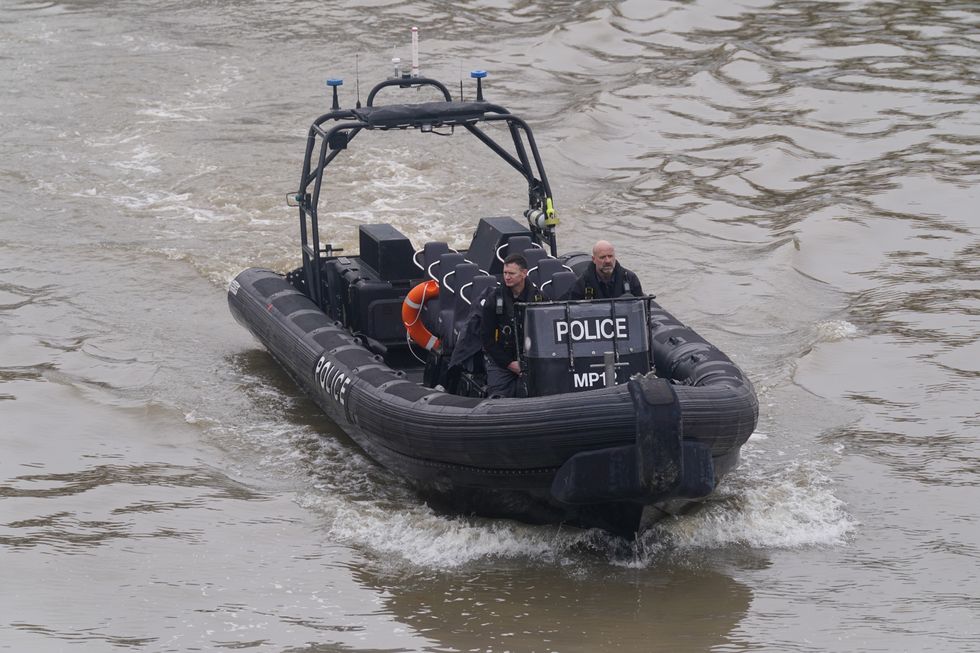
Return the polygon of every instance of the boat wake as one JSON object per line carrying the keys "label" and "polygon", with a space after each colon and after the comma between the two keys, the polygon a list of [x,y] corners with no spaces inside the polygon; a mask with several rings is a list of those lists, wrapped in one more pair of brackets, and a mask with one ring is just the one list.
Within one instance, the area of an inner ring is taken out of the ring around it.
{"label": "boat wake", "polygon": [[659,539],[678,549],[710,549],[737,546],[771,549],[842,545],[857,524],[848,514],[842,501],[834,495],[831,480],[810,463],[797,462],[789,464],[781,473],[771,470],[741,475],[737,474],[719,489],[718,496],[713,498],[698,513],[658,524],[642,537]]}
{"label": "boat wake", "polygon": [[387,557],[396,556],[413,565],[431,568],[455,568],[488,560],[522,559],[549,565],[578,566],[603,561],[614,566],[649,568],[698,551],[745,549],[765,550],[842,545],[857,525],[835,493],[832,481],[815,463],[795,462],[776,470],[736,471],[697,512],[656,523],[632,542],[597,529],[586,530],[557,526],[535,526],[507,520],[443,516],[418,501],[410,491],[396,482],[400,490],[388,486],[353,497],[342,493],[313,490],[300,493],[296,502],[322,517],[331,539]]}

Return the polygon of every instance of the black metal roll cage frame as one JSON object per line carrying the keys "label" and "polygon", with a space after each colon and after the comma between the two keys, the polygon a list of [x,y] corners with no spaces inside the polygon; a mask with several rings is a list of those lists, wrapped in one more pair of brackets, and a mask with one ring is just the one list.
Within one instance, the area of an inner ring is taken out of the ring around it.
{"label": "black metal roll cage frame", "polygon": [[[531,129],[526,122],[502,106],[483,101],[481,92],[476,102],[454,101],[447,87],[436,79],[417,77],[391,78],[375,85],[369,93],[365,109],[339,109],[335,97],[333,110],[317,118],[310,126],[298,193],[291,198],[299,206],[299,213],[304,275],[309,296],[321,309],[326,310],[321,279],[323,261],[338,251],[330,243],[321,248],[318,207],[325,169],[361,130],[417,129],[425,134],[444,127],[462,126],[523,176],[528,184],[528,216],[532,239],[540,244],[546,241],[553,257],[558,254],[554,227],[557,223],[554,212],[551,190]],[[443,94],[445,102],[374,106],[375,97],[382,89],[395,86],[402,88],[434,87]],[[515,154],[509,152],[478,126],[480,122],[505,122],[513,142]],[[531,212],[540,212],[541,220],[530,220]],[[338,123],[325,129],[323,125],[330,121]]]}

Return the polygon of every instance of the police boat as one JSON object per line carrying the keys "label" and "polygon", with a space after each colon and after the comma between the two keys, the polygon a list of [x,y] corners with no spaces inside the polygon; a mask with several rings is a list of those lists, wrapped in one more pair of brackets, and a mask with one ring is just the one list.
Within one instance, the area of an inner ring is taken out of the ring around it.
{"label": "police boat", "polygon": [[[245,269],[230,282],[227,297],[232,315],[255,336],[315,403],[374,460],[411,483],[432,507],[447,512],[600,528],[629,537],[654,520],[683,511],[708,495],[738,462],[740,446],[749,438],[757,422],[758,404],[751,382],[729,358],[648,296],[570,301],[564,298],[591,257],[583,253],[559,254],[556,236],[558,222],[551,190],[530,126],[505,108],[484,99],[482,71],[475,71],[475,100],[454,99],[444,83],[417,74],[414,69],[374,85],[363,108],[341,109],[338,99],[339,80],[327,81],[333,90],[333,109],[315,119],[309,130],[298,190],[289,203],[298,207],[302,265],[286,274],[258,268]],[[360,224],[358,254],[343,253],[321,238],[319,202],[327,170],[362,131],[472,134],[527,182],[528,207],[524,215],[480,218],[468,248],[457,252],[441,241],[418,246],[391,224]],[[488,395],[480,342],[472,334],[486,297],[499,284],[505,255],[523,253],[542,301],[518,305],[509,327],[516,330],[523,383],[519,399]],[[425,87],[436,90],[439,102],[378,104],[378,95]]]}

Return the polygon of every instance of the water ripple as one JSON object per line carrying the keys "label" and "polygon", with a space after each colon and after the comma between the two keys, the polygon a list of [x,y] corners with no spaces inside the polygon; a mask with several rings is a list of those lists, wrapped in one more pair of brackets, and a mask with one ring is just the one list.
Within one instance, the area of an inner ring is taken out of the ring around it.
{"label": "water ripple", "polygon": [[[64,497],[80,494],[100,487],[117,484],[182,488],[208,488],[214,491],[212,497],[245,500],[261,500],[264,496],[234,482],[216,471],[160,465],[147,464],[143,465],[101,465],[76,472],[22,475],[14,478],[8,484],[0,484],[0,498],[32,497],[37,498]],[[51,487],[36,487],[39,485],[48,485]],[[21,485],[28,487],[15,487]]]}

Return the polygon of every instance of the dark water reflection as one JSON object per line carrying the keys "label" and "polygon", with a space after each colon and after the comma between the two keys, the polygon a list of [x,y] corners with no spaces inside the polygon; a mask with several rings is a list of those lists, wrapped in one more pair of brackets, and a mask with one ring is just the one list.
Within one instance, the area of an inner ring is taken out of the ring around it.
{"label": "dark water reflection", "polygon": [[480,568],[452,574],[424,571],[388,573],[365,565],[351,571],[359,581],[387,596],[384,607],[410,628],[448,650],[531,650],[554,651],[577,650],[702,650],[733,644],[733,631],[749,609],[753,591],[727,575],[706,570],[664,569],[655,574],[630,570],[600,571],[539,567],[515,567],[506,564],[496,568]]}

